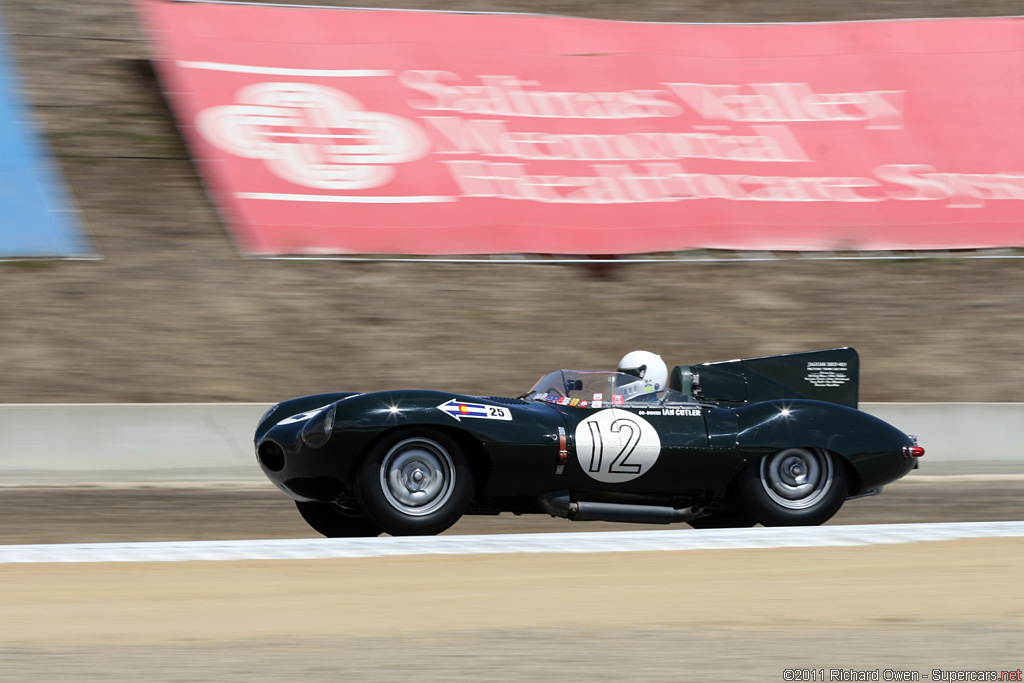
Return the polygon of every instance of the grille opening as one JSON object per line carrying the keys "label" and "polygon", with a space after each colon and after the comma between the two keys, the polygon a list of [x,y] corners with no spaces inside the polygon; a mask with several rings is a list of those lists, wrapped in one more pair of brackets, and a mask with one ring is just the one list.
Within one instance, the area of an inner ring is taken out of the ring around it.
{"label": "grille opening", "polygon": [[260,462],[268,469],[276,472],[283,469],[285,462],[284,452],[280,445],[272,441],[264,441],[259,447],[257,452]]}

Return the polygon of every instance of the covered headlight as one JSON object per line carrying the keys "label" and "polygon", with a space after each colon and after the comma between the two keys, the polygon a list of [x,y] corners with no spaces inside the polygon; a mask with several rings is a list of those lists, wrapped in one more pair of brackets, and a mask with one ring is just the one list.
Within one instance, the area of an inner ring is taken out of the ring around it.
{"label": "covered headlight", "polygon": [[335,404],[330,405],[308,421],[301,431],[301,438],[306,445],[312,448],[318,448],[326,444],[332,432],[334,423],[336,408]]}

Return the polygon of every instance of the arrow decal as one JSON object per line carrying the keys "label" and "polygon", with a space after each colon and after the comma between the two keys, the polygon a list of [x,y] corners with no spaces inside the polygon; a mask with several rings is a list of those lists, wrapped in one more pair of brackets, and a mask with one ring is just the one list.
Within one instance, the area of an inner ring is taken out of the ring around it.
{"label": "arrow decal", "polygon": [[513,419],[509,410],[500,406],[470,403],[452,399],[437,407],[441,411],[461,422],[461,418],[466,417],[470,418],[491,419],[510,421]]}

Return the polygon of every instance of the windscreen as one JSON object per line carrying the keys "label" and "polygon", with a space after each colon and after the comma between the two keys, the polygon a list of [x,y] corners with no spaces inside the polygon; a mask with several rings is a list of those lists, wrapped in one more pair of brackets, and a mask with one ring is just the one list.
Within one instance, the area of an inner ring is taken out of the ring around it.
{"label": "windscreen", "polygon": [[619,405],[632,401],[657,401],[669,394],[677,401],[681,397],[675,392],[656,392],[650,383],[638,378],[624,373],[604,371],[590,371],[560,370],[544,376],[537,382],[524,398],[531,400],[543,401],[575,406],[585,403],[582,407],[599,407],[603,405]]}

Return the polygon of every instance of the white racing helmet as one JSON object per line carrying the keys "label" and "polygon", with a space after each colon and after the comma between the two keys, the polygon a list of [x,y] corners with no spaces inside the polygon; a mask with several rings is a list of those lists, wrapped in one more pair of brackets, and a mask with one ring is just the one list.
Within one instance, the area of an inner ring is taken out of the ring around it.
{"label": "white racing helmet", "polygon": [[620,361],[617,368],[618,372],[637,377],[640,381],[627,385],[634,391],[626,392],[633,395],[644,393],[655,393],[663,391],[667,387],[668,373],[668,367],[659,355],[647,351],[637,350],[626,354]]}

